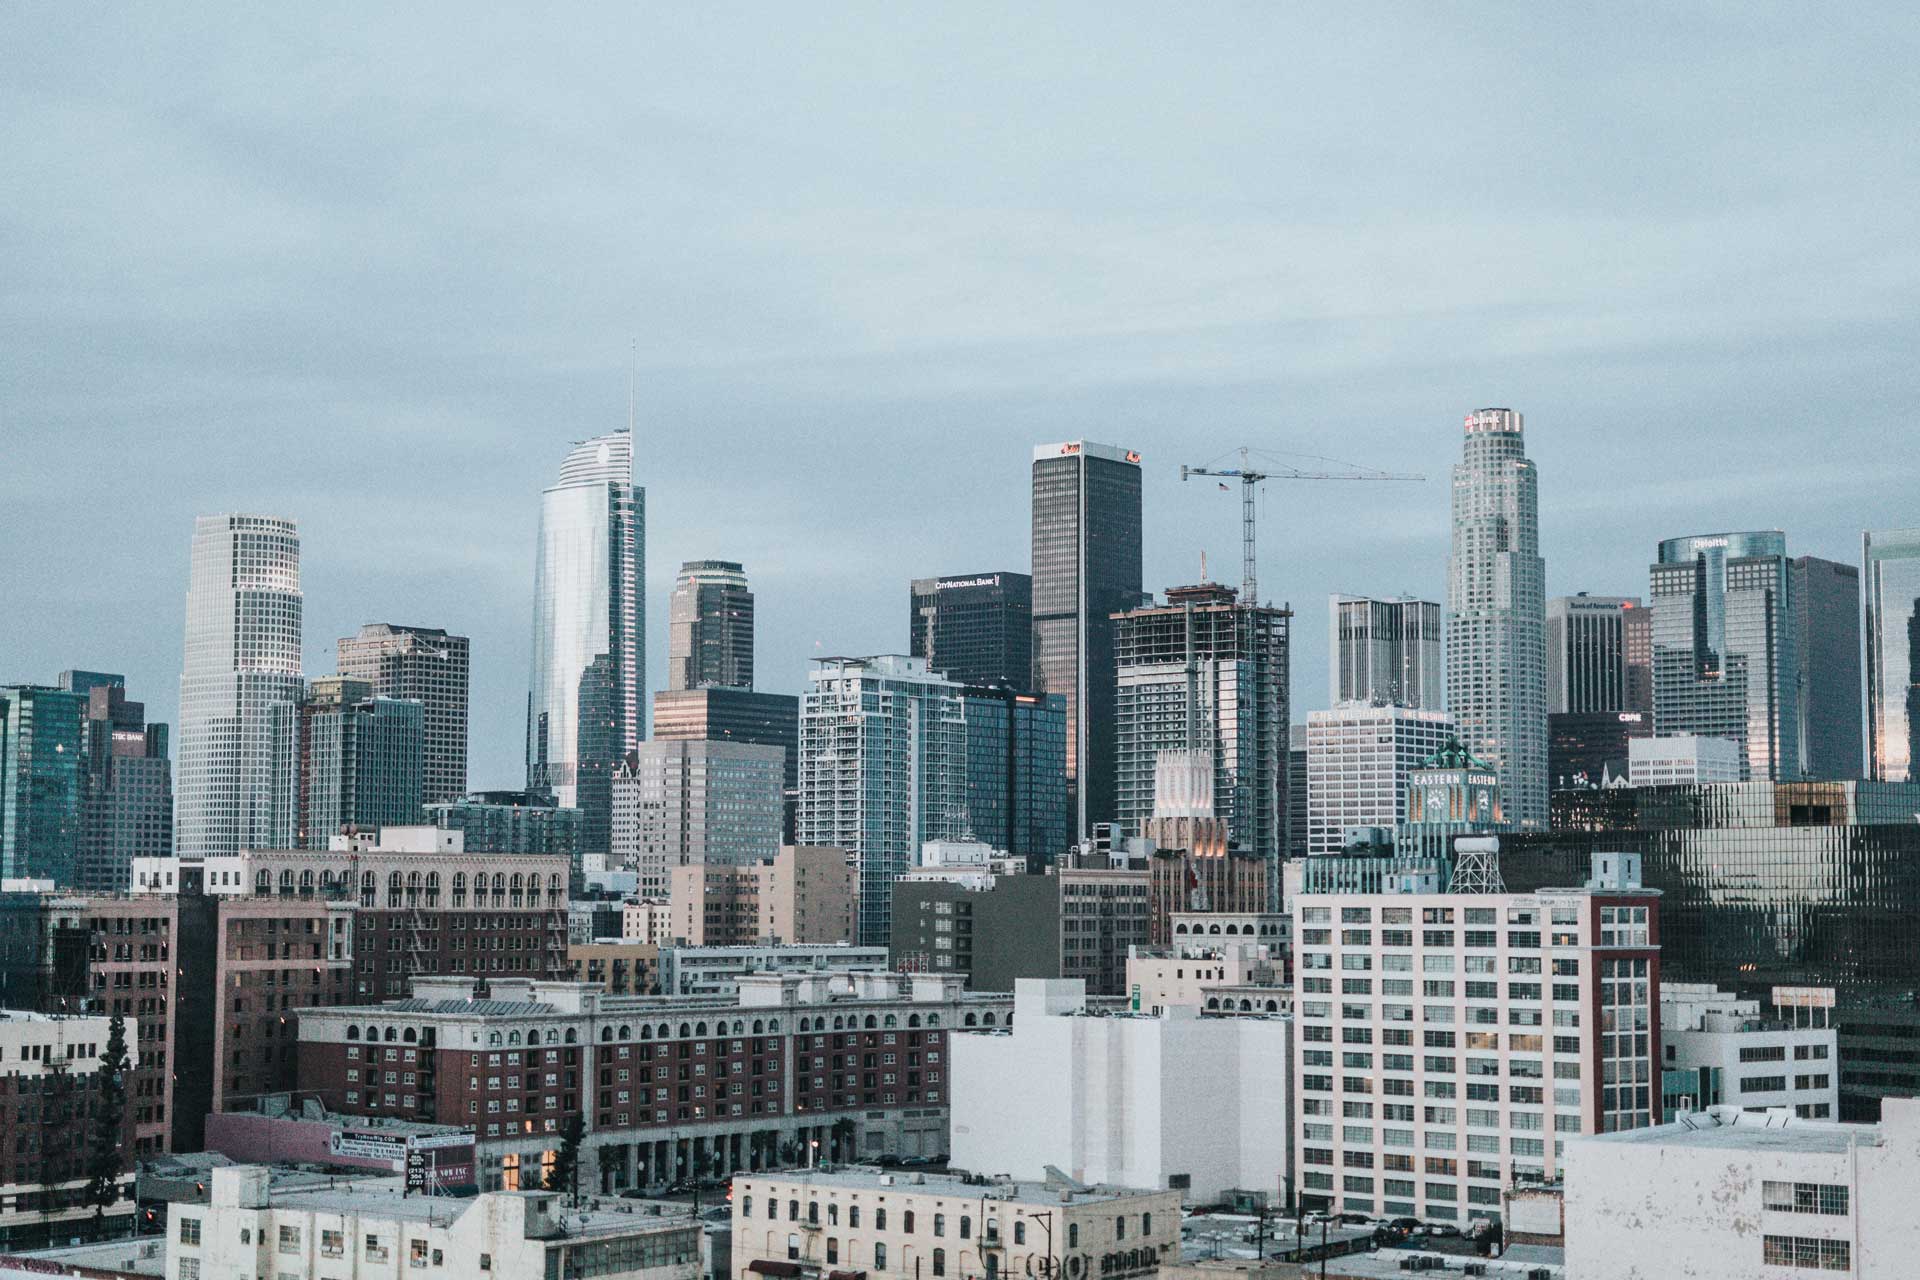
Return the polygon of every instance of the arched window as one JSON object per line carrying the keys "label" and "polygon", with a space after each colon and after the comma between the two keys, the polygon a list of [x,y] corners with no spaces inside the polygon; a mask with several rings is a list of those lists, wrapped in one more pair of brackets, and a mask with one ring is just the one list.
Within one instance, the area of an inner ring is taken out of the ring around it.
{"label": "arched window", "polygon": [[964,1025],[968,1027],[973,1027],[977,1025],[977,1015],[971,1013],[967,1013],[964,1019]]}
{"label": "arched window", "polygon": [[600,1040],[604,1043],[613,1041],[613,1028],[609,1027],[603,1027],[600,1036]]}
{"label": "arched window", "polygon": [[507,1042],[510,1047],[515,1046],[519,1046],[522,1042],[522,1037],[519,1031],[515,1030],[509,1032]]}
{"label": "arched window", "polygon": [[496,1047],[502,1043],[502,1037],[501,1033],[497,1031],[489,1032],[488,1041],[489,1046]]}
{"label": "arched window", "polygon": [[1068,1226],[1067,1238],[1068,1248],[1074,1249],[1079,1247],[1079,1223],[1069,1223]]}
{"label": "arched window", "polygon": [[850,1229],[857,1229],[860,1225],[861,1216],[859,1204],[854,1204],[849,1206],[848,1213],[848,1225]]}
{"label": "arched window", "polygon": [[312,869],[308,868],[301,871],[299,879],[299,892],[301,897],[307,898],[312,896],[315,882]]}
{"label": "arched window", "polygon": [[504,873],[496,872],[492,878],[492,905],[497,906],[501,905],[506,892],[506,878]]}
{"label": "arched window", "polygon": [[403,878],[401,872],[395,871],[388,877],[387,900],[386,906],[395,907],[401,905],[403,890]]}
{"label": "arched window", "polygon": [[695,1033],[698,1036],[705,1037],[708,1033],[708,1028],[706,1023],[703,1021],[696,1024]]}
{"label": "arched window", "polygon": [[753,1033],[757,1035],[763,1033],[764,1027],[763,1019],[755,1019],[752,1025]]}
{"label": "arched window", "polygon": [[988,1012],[983,1017],[983,1022],[985,1026],[994,1026],[996,1023],[996,1015],[992,1012]]}
{"label": "arched window", "polygon": [[927,1016],[927,1025],[930,1027],[938,1027],[940,1024],[940,1015],[937,1013],[932,1013]]}
{"label": "arched window", "polygon": [[932,1250],[932,1263],[931,1274],[936,1277],[943,1277],[946,1273],[946,1250],[937,1247]]}
{"label": "arched window", "polygon": [[[915,1213],[911,1210],[907,1210],[903,1212],[903,1231],[911,1235],[915,1230]],[[883,1227],[877,1227],[877,1229],[883,1229]]]}
{"label": "arched window", "polygon": [[574,1028],[570,1027],[566,1029],[564,1036],[564,1043],[571,1044],[577,1043],[577,1034]]}
{"label": "arched window", "polygon": [[523,900],[523,876],[516,872],[510,878],[510,905],[516,907],[522,906]]}
{"label": "arched window", "polygon": [[970,1215],[962,1214],[959,1219],[959,1236],[962,1240],[971,1238],[971,1219]]}
{"label": "arched window", "polygon": [[918,1028],[921,1024],[921,1019],[918,1013],[908,1015],[908,1028]]}
{"label": "arched window", "polygon": [[417,1031],[410,1027],[405,1029],[402,1037],[403,1043],[417,1043]]}
{"label": "arched window", "polygon": [[876,1207],[875,1212],[875,1219],[874,1230],[883,1232],[886,1228],[887,1213],[885,1207]]}
{"label": "arched window", "polygon": [[692,1033],[690,1024],[684,1022],[680,1024],[679,1034],[681,1038],[686,1038],[690,1037]]}
{"label": "arched window", "polygon": [[350,1023],[346,1030],[346,1039],[350,1041],[357,1041],[360,1037],[360,1030],[358,1026]]}
{"label": "arched window", "polygon": [[438,906],[440,890],[440,874],[436,871],[427,873],[426,880],[426,902],[429,907]]}
{"label": "arched window", "polygon": [[632,1038],[632,1034],[629,1025],[623,1024],[618,1029],[619,1040],[628,1040]]}
{"label": "arched window", "polygon": [[864,1025],[866,1029],[874,1029],[877,1025],[877,1017],[871,1013],[865,1016]]}
{"label": "arched window", "polygon": [[465,906],[467,887],[467,875],[463,872],[456,872],[453,877],[452,884],[452,907],[459,908]]}
{"label": "arched window", "polygon": [[389,1043],[395,1042],[397,1038],[396,1030],[393,1026],[389,1026],[384,1029],[384,1040]]}
{"label": "arched window", "polygon": [[1018,1245],[1024,1245],[1026,1241],[1025,1223],[1023,1219],[1016,1219],[1013,1225],[1013,1244]]}
{"label": "arched window", "polygon": [[884,1027],[891,1029],[898,1027],[898,1020],[896,1015],[890,1013],[885,1015],[883,1023]]}

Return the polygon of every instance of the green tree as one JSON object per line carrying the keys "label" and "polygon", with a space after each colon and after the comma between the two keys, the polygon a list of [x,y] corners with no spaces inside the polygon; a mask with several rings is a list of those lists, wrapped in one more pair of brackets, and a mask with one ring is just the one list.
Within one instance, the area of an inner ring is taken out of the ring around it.
{"label": "green tree", "polygon": [[111,1016],[108,1041],[98,1068],[90,1101],[87,1142],[85,1202],[93,1206],[96,1227],[103,1221],[106,1210],[121,1198],[120,1178],[125,1168],[124,1131],[127,1106],[126,1073],[131,1069],[124,1016],[117,1011]]}
{"label": "green tree", "polygon": [[546,1173],[544,1184],[545,1190],[567,1192],[573,1205],[577,1205],[579,1198],[579,1160],[584,1124],[576,1113],[568,1119],[562,1131],[561,1143]]}

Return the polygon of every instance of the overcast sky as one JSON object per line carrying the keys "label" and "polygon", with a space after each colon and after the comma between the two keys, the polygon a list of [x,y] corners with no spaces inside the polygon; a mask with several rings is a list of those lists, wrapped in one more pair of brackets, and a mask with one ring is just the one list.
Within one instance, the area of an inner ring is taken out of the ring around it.
{"label": "overcast sky", "polygon": [[761,685],[797,691],[812,655],[904,650],[910,577],[1027,566],[1030,447],[1085,436],[1144,453],[1148,584],[1237,577],[1238,501],[1177,472],[1243,444],[1426,473],[1425,485],[1271,484],[1262,508],[1262,586],[1295,606],[1294,718],[1325,704],[1327,592],[1444,594],[1449,482],[1465,411],[1495,404],[1523,410],[1540,486],[1549,592],[1642,593],[1657,538],[1733,528],[1784,527],[1792,551],[1857,562],[1862,527],[1919,524],[1920,25],[1909,6],[968,5],[544,6],[517,20],[474,6],[258,6],[189,14],[180,6],[6,6],[0,18],[0,681],[50,681],[67,666],[119,670],[159,718],[175,717],[191,518],[238,509],[296,517],[303,537],[308,673],[332,672],[334,639],[370,619],[444,626],[473,637],[472,785],[520,785],[537,498],[572,441],[625,422],[630,345],[638,343],[637,473],[648,494],[649,685],[664,676],[666,594],[683,558],[742,559],[758,593]]}

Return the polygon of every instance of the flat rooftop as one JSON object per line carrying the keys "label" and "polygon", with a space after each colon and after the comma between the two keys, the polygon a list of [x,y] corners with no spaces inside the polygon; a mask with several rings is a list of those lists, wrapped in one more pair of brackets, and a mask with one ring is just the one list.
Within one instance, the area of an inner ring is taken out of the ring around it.
{"label": "flat rooftop", "polygon": [[1095,1203],[1165,1193],[1131,1188],[1100,1186],[1069,1188],[1042,1182],[969,1179],[961,1175],[910,1170],[892,1171],[860,1166],[848,1168],[797,1170],[739,1175],[743,1181],[779,1182],[839,1189],[889,1191],[918,1195],[950,1196],[959,1199],[991,1198],[1005,1202],[1034,1204]]}
{"label": "flat rooftop", "polygon": [[[272,1186],[271,1201],[276,1210],[348,1214],[446,1226],[473,1209],[483,1197],[439,1197],[403,1194],[404,1180],[398,1176],[361,1179],[334,1178],[301,1186]],[[693,1228],[699,1224],[687,1206],[672,1206],[677,1212],[661,1213],[659,1203],[584,1196],[576,1209],[555,1192],[497,1192],[493,1195],[552,1197],[555,1203],[554,1217],[564,1222],[563,1238],[628,1234],[674,1228]]]}
{"label": "flat rooftop", "polygon": [[1741,1111],[1729,1108],[1716,1108],[1708,1112],[1691,1113],[1671,1123],[1629,1131],[1591,1136],[1580,1141],[1613,1144],[1667,1146],[1727,1150],[1767,1150],[1833,1154],[1844,1154],[1856,1145],[1878,1146],[1883,1139],[1878,1125],[1846,1125],[1768,1113]]}

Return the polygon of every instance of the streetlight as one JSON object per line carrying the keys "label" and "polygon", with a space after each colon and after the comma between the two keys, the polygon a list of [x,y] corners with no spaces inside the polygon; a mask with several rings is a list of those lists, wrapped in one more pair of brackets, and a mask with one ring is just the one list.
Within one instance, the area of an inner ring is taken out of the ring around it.
{"label": "streetlight", "polygon": [[814,1168],[817,1155],[817,1151],[820,1145],[819,1139],[810,1139],[808,1143],[808,1166],[809,1170]]}

